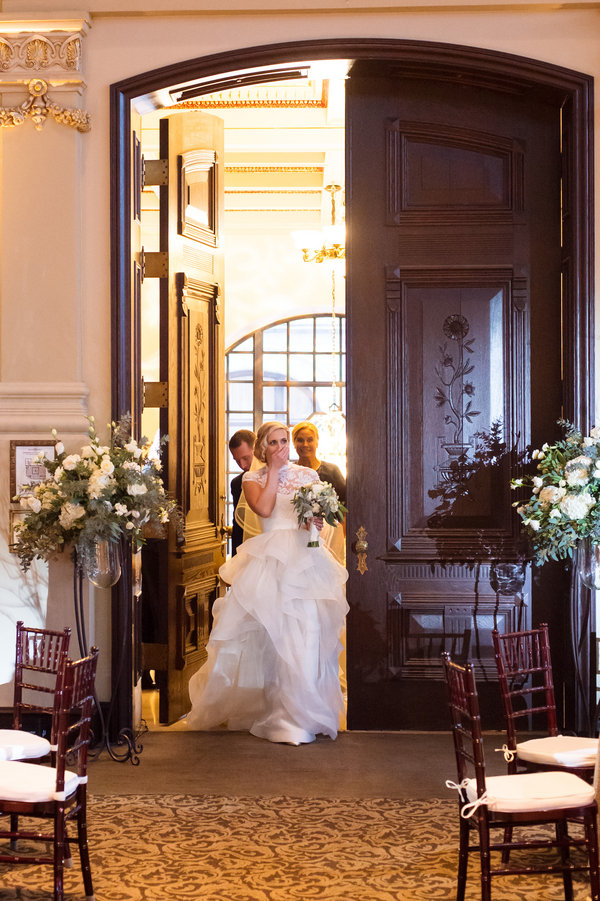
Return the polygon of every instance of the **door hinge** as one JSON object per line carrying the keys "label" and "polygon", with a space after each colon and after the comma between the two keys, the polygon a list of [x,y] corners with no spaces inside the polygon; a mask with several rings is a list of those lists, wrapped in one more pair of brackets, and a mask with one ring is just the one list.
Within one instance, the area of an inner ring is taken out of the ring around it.
{"label": "door hinge", "polygon": [[168,405],[168,386],[167,382],[148,382],[142,379],[143,391],[143,408],[166,408]]}
{"label": "door hinge", "polygon": [[142,170],[142,183],[143,187],[150,186],[168,185],[168,159],[148,160],[143,157]]}
{"label": "door hinge", "polygon": [[144,278],[163,278],[168,277],[168,271],[169,263],[168,252],[144,252]]}

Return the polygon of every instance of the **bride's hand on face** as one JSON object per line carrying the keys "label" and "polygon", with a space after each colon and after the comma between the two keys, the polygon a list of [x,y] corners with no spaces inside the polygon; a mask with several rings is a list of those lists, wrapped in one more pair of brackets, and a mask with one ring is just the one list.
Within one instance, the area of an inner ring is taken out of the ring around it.
{"label": "bride's hand on face", "polygon": [[268,441],[265,454],[267,467],[272,469],[279,470],[289,462],[289,443],[287,433],[282,429],[274,431],[270,436]]}

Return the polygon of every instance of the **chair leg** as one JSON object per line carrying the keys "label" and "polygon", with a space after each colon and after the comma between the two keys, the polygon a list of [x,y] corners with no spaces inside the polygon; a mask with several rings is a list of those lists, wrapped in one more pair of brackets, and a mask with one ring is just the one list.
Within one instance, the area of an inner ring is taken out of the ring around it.
{"label": "chair leg", "polygon": [[598,847],[598,834],[596,813],[591,813],[585,820],[584,824],[590,872],[591,901],[600,901],[600,877]]}
{"label": "chair leg", "polygon": [[461,817],[460,820],[460,830],[458,872],[457,885],[457,901],[464,901],[466,886],[469,849],[469,835],[470,829],[468,821]]}
{"label": "chair leg", "polygon": [[77,817],[77,821],[78,841],[82,874],[85,889],[86,901],[94,901],[94,897],[89,855],[87,832],[86,799],[85,794],[80,802],[80,808]]}
{"label": "chair leg", "polygon": [[[561,820],[556,822],[556,840],[561,842],[560,847],[560,855],[562,864],[566,866],[569,862],[570,858],[568,840],[569,840],[567,820]],[[565,901],[573,901],[573,895],[572,874],[570,870],[565,870],[562,875],[563,879]]]}
{"label": "chair leg", "polygon": [[481,901],[491,901],[491,877],[490,870],[491,866],[490,857],[490,840],[489,827],[484,810],[479,817],[479,832],[480,854],[481,876]]}
{"label": "chair leg", "polygon": [[65,835],[65,809],[63,805],[57,805],[54,820],[54,901],[63,901],[64,897],[64,888],[63,881],[64,865],[65,845],[64,841]]}
{"label": "chair leg", "polygon": [[[504,830],[503,841],[506,843],[511,843],[513,834],[513,828],[512,824],[505,826]],[[502,863],[506,865],[509,863],[510,853],[510,848],[503,848],[501,856]]]}
{"label": "chair leg", "polygon": [[[10,832],[18,832],[18,827],[19,819],[18,814],[10,814]],[[10,840],[10,848],[12,851],[16,851],[18,847],[18,840],[14,838]]]}

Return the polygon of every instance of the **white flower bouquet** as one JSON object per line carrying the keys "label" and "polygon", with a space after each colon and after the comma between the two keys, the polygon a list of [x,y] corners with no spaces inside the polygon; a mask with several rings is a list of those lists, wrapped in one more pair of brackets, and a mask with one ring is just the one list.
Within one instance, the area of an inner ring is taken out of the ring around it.
{"label": "white flower bouquet", "polygon": [[347,509],[340,501],[332,484],[325,482],[314,482],[314,483],[300,487],[291,498],[298,520],[299,526],[308,525],[310,530],[308,547],[319,547],[318,532],[313,522],[314,518],[323,518],[329,525],[334,526],[343,521]]}
{"label": "white flower bouquet", "polygon": [[128,538],[134,548],[139,548],[145,541],[144,531],[150,527],[162,528],[177,511],[176,502],[167,496],[160,476],[161,460],[150,455],[151,443],[145,438],[139,443],[131,437],[129,417],[111,425],[110,445],[102,445],[96,434],[93,417],[89,417],[89,442],[77,453],[67,454],[61,441],[57,439],[56,430],[51,431],[56,440],[54,460],[41,455],[40,460],[50,474],[46,480],[33,486],[21,486],[16,499],[27,512],[23,520],[17,527],[14,549],[20,560],[21,567],[26,571],[34,559],[49,560],[71,542],[81,560],[85,558],[99,538],[117,543],[122,537]]}
{"label": "white flower bouquet", "polygon": [[536,562],[541,565],[549,559],[557,560],[571,557],[574,549],[580,540],[587,538],[600,542],[600,427],[593,428],[589,436],[585,436],[568,422],[560,421],[566,437],[552,445],[544,444],[541,449],[532,451],[532,460],[537,461],[537,474],[511,480],[512,489],[530,488],[532,494],[525,503],[518,501],[514,503],[531,542]]}

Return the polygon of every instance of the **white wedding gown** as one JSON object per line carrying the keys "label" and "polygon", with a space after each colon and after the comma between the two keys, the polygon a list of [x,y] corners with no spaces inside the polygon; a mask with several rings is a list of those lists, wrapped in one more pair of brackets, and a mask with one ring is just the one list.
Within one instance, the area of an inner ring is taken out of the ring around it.
{"label": "white wedding gown", "polygon": [[[309,531],[299,528],[291,498],[298,487],[319,480],[314,470],[288,463],[280,472],[275,506],[270,518],[259,518],[264,532],[246,540],[220,569],[220,576],[232,587],[213,605],[214,623],[207,647],[208,661],[190,680],[189,691],[192,707],[186,722],[191,729],[209,730],[225,724],[230,730],[244,730],[271,741],[297,744],[311,742],[321,732],[335,739],[343,706],[337,663],[342,646],[340,639],[348,608],[343,587],[348,574],[325,547],[308,547]],[[267,467],[243,475],[264,485]]]}

